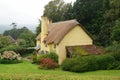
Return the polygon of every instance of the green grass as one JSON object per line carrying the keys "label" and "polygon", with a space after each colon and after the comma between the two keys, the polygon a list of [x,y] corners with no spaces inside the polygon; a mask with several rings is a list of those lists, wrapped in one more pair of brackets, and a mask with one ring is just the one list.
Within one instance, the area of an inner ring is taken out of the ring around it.
{"label": "green grass", "polygon": [[80,73],[76,73],[64,71],[60,70],[62,69],[48,70],[44,70],[38,69],[38,66],[34,64],[32,64],[26,61],[23,61],[23,63],[15,64],[0,64],[0,80],[120,80],[120,70],[103,70],[90,72]]}

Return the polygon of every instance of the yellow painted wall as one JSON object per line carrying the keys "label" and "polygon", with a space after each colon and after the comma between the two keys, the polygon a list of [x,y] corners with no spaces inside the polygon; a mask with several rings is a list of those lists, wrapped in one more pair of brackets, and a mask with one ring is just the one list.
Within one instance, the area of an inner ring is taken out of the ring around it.
{"label": "yellow painted wall", "polygon": [[41,50],[43,50],[51,52],[55,51],[59,57],[59,61],[58,59],[60,65],[66,57],[66,50],[65,46],[73,46],[82,45],[86,45],[93,44],[93,41],[88,35],[80,26],[77,26],[74,28],[69,32],[67,34],[59,44],[60,45],[56,45],[56,48],[54,48],[54,44],[48,44],[46,48],[45,44],[42,42],[44,39],[44,37],[47,36],[43,34],[42,36],[41,34],[42,39],[41,37]]}
{"label": "yellow painted wall", "polygon": [[37,40],[36,44],[37,46],[41,44],[41,41],[39,40]]}
{"label": "yellow painted wall", "polygon": [[66,51],[65,46],[70,46],[83,45],[88,45],[93,43],[92,39],[91,39],[81,27],[77,26],[69,32],[68,33],[59,44],[56,48],[56,51],[59,57],[59,64],[61,64],[66,57]]}

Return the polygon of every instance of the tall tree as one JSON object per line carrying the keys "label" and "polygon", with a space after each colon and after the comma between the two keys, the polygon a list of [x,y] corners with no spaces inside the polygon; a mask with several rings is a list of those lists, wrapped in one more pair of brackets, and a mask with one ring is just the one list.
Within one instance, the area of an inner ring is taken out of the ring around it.
{"label": "tall tree", "polygon": [[[70,9],[72,5],[70,3],[66,3],[62,0],[52,0],[54,1],[50,1],[44,8],[45,8],[44,13],[43,15],[49,17],[51,19],[52,19],[53,22],[62,21],[62,20],[66,20],[65,14],[67,17],[66,12],[67,14]],[[68,16],[67,18],[69,18]]]}
{"label": "tall tree", "polygon": [[36,37],[41,31],[41,21],[39,19],[39,23],[36,29]]}

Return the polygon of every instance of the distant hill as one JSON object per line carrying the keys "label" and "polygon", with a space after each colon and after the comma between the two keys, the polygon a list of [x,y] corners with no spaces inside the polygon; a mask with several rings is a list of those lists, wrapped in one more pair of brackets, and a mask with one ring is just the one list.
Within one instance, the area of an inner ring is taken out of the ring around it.
{"label": "distant hill", "polygon": [[[38,25],[18,25],[17,28],[20,28],[25,26],[26,27],[30,30],[35,33],[36,27]],[[8,30],[12,29],[12,26],[6,25],[0,25],[0,34],[3,34],[5,30]]]}
{"label": "distant hill", "polygon": [[12,28],[6,25],[0,25],[0,34],[3,34],[5,30],[9,30],[12,29]]}

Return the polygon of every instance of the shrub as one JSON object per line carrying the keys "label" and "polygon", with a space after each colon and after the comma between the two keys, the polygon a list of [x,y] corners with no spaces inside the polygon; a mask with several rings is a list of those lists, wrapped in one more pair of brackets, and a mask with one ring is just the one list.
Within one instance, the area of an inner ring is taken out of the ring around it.
{"label": "shrub", "polygon": [[19,48],[21,47],[14,45],[8,45],[8,46],[0,49],[0,53],[3,53],[5,51],[14,51]]}
{"label": "shrub", "polygon": [[1,61],[1,52],[0,54],[0,63]]}
{"label": "shrub", "polygon": [[108,69],[112,69],[119,70],[120,68],[120,62],[119,61],[115,61],[113,64],[109,65]]}
{"label": "shrub", "polygon": [[116,59],[114,60],[120,61],[120,48],[119,50],[120,46],[120,43],[116,43],[106,48],[106,52],[108,53],[112,53],[110,54]]}
{"label": "shrub", "polygon": [[62,67],[63,70],[76,72],[80,72],[91,71],[99,69],[98,68],[97,62],[95,60],[95,56],[84,56],[86,57],[82,57],[71,59],[67,59],[63,62]]}
{"label": "shrub", "polygon": [[40,64],[40,68],[45,69],[55,69],[57,67],[57,63],[55,61],[50,58],[45,58],[41,60]]}
{"label": "shrub", "polygon": [[49,55],[48,53],[48,57],[52,59],[57,63],[58,63],[58,55],[56,53],[52,52],[51,51]]}
{"label": "shrub", "polygon": [[109,67],[108,69],[109,65],[113,64],[115,61],[114,57],[112,57],[112,56],[107,54],[106,56],[106,54],[104,55],[96,56],[96,60],[99,67],[98,69],[100,70],[104,70],[109,69]]}
{"label": "shrub", "polygon": [[120,61],[120,52],[114,52],[116,53],[111,53],[111,54],[115,59],[116,61]]}
{"label": "shrub", "polygon": [[75,58],[66,58],[68,59],[64,60],[61,66],[63,70],[67,71],[71,71],[71,67],[72,67],[77,64],[77,62]]}
{"label": "shrub", "polygon": [[52,52],[51,52],[47,54],[40,54],[40,55],[36,57],[36,58],[35,60],[35,55],[33,59],[34,59],[33,63],[35,63],[39,64],[42,59],[45,58],[50,58],[56,62],[57,64],[58,62],[58,57],[56,53]]}
{"label": "shrub", "polygon": [[7,64],[14,63],[18,63],[22,61],[21,58],[20,54],[17,54],[13,51],[7,51],[3,52],[3,53],[1,57],[1,62],[0,63]]}
{"label": "shrub", "polygon": [[33,53],[34,49],[30,48],[26,48],[15,45],[10,45],[6,47],[1,49],[0,48],[0,53],[1,53],[7,50],[8,51],[15,51],[15,52],[20,54],[22,56],[28,54]]}
{"label": "shrub", "polygon": [[109,65],[112,65],[115,61],[114,57],[113,57],[109,55],[100,55],[92,56],[94,55],[90,56],[86,56],[72,59],[67,59],[64,61],[63,62],[61,66],[63,70],[75,72],[83,72],[88,71],[103,70],[108,69]]}
{"label": "shrub", "polygon": [[5,64],[10,64],[21,63],[22,61],[23,60],[17,61],[19,60],[14,60],[6,59],[2,59],[0,62],[0,63]]}

